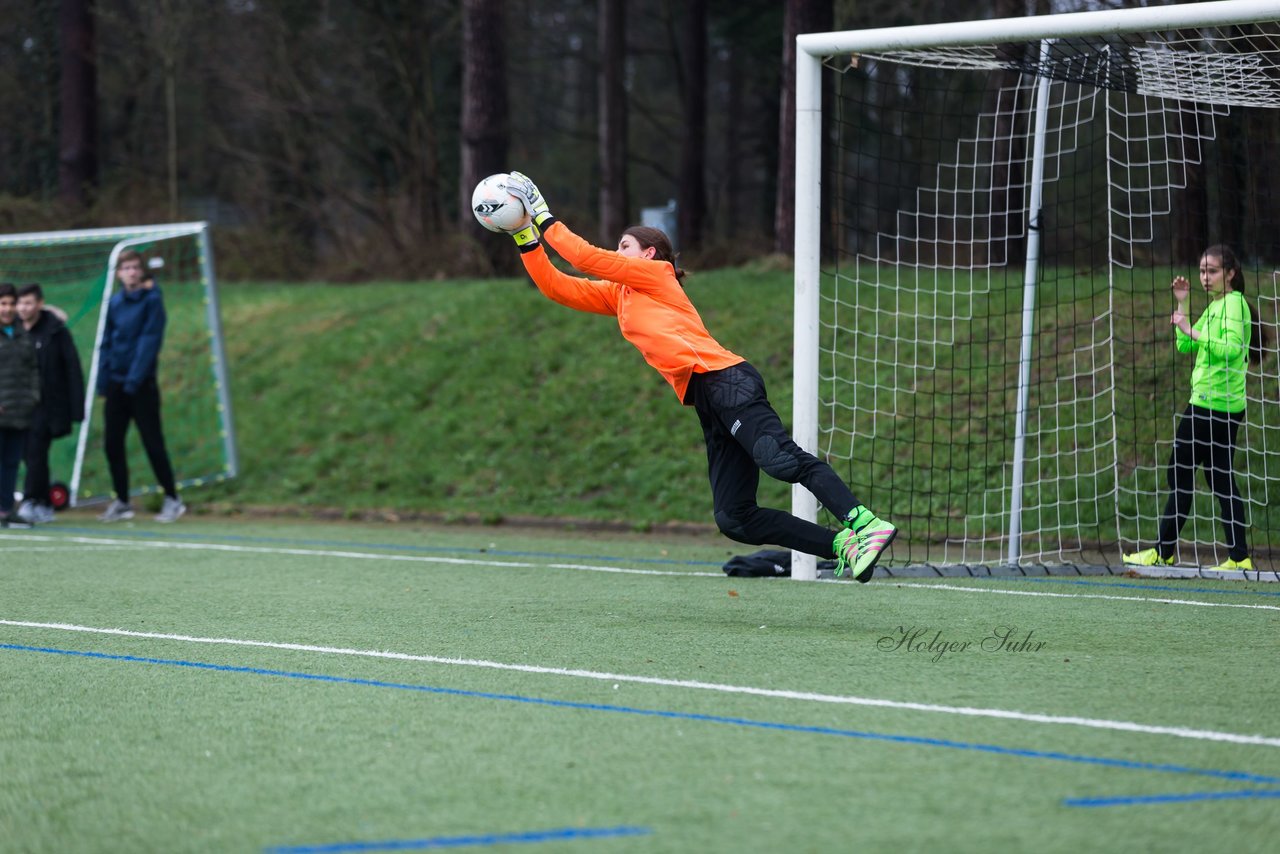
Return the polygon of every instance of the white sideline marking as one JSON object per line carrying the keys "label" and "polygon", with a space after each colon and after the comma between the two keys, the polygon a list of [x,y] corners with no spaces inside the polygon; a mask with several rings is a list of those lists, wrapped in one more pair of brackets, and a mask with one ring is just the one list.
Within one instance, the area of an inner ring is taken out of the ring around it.
{"label": "white sideline marking", "polygon": [[571,677],[618,683],[622,682],[783,699],[928,712],[982,718],[1006,719],[1037,723],[1071,725],[1097,729],[1172,736],[1180,738],[1272,747],[1280,747],[1280,738],[1099,719],[1030,713],[999,709],[949,706],[853,696],[834,695],[583,670],[372,650],[361,650],[301,644],[222,638],[209,638],[173,634],[81,626],[72,624],[48,623],[0,619],[0,625],[192,643],[263,648],[429,663]]}
{"label": "white sideline marking", "polygon": [[141,541],[91,537],[57,537],[45,535],[0,534],[0,539],[56,541],[96,545],[127,546],[141,548],[170,549],[339,558],[512,568],[551,568],[608,573],[668,576],[702,576],[723,577],[723,573],[700,571],[656,570],[560,563],[483,560],[434,556],[291,548],[247,546],[226,544],[157,540]]}
{"label": "white sideline marking", "polygon": [[930,589],[1008,595],[1057,598],[1113,600],[1114,601],[1129,601],[1209,607],[1255,609],[1280,611],[1280,606],[1238,603],[1222,603],[1183,599],[1097,594],[1062,593],[1042,591],[1027,591],[942,584],[913,584],[901,586],[919,589]]}
{"label": "white sideline marking", "polygon": [[[549,568],[606,573],[664,576],[725,578],[722,572],[688,570],[662,570],[561,563],[543,563],[520,561],[503,561],[400,554],[238,545],[161,540],[141,541],[92,537],[60,537],[41,535],[0,533],[0,540],[51,541],[80,543],[85,545],[246,553],[394,561],[505,568]],[[923,583],[886,578],[875,586],[882,587],[887,580],[899,589],[933,589],[1006,595],[1160,603],[1204,607],[1236,608],[1280,611],[1280,606],[1254,604],[1209,602],[1200,600],[1095,594],[1025,591],[986,587]],[[818,579],[822,583],[849,584],[838,579]]]}
{"label": "white sideline marking", "polygon": [[110,550],[117,551],[128,550],[123,547],[110,547],[82,545],[84,546],[41,546],[22,549],[23,553],[35,552],[48,553],[83,552],[96,552],[101,551],[105,548]]}
{"label": "white sideline marking", "polygon": [[[726,577],[721,572],[642,569],[581,564],[486,560],[432,556],[240,545],[162,540],[140,541],[121,539],[0,533],[0,540],[14,540],[79,543],[89,545],[162,549],[199,550],[242,553],[380,560],[505,568],[551,568],[604,573],[691,577]],[[1149,602],[1204,607],[1237,608],[1280,611],[1280,606],[1151,597],[1013,590],[1000,588],[910,582],[904,583],[902,579],[885,579],[899,589],[934,589],[1006,595],[1075,599],[1095,599],[1117,601]],[[838,579],[817,579],[822,583],[849,584]],[[882,580],[876,587],[886,586]]]}

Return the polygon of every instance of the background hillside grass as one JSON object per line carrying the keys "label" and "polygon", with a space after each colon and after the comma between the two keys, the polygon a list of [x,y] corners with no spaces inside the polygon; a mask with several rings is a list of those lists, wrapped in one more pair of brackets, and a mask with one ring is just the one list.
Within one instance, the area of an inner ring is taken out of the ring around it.
{"label": "background hillside grass", "polygon": [[[202,489],[192,500],[214,510],[258,507],[502,520],[523,517],[619,522],[639,530],[671,522],[710,525],[713,517],[698,418],[620,336],[614,318],[584,314],[550,303],[523,279],[345,285],[227,283],[221,293],[242,475],[232,481]],[[884,423],[860,423],[859,461],[836,463],[856,493],[923,532],[942,536],[940,519],[970,528],[977,520],[998,535],[1008,522],[983,504],[988,491],[1001,483],[1011,452],[1021,289],[995,289],[962,315],[902,400],[900,414]],[[1192,359],[1174,354],[1157,291],[1116,292],[1114,309],[1125,334],[1115,353],[1127,379],[1117,385],[1127,410],[1117,412],[1122,469],[1145,465],[1144,494],[1156,503],[1175,415],[1183,406]],[[783,422],[791,423],[792,274],[759,266],[694,274],[687,286],[713,335],[760,367]],[[1038,314],[1036,393],[1070,394],[1053,384],[1076,382],[1078,354],[1090,348],[1090,319],[1108,310],[1102,284],[1074,283],[1065,295],[1045,285]],[[1041,507],[1049,527],[1075,524],[1078,507],[1090,508],[1107,527],[1116,513],[1109,476],[1031,485],[1030,506]],[[1058,452],[1065,465],[1087,472],[1108,471],[1110,446],[1068,420],[1038,440],[1041,453]],[[1265,427],[1238,455],[1242,470],[1280,480],[1280,461],[1258,449],[1277,428],[1280,408],[1262,405],[1250,417]],[[858,336],[893,339],[895,315],[861,312],[841,346],[851,354],[866,346]],[[789,487],[763,477],[760,499],[767,506],[789,506]],[[1266,504],[1251,508],[1259,545],[1279,527]],[[1197,515],[1216,520],[1212,494],[1197,490]],[[911,460],[912,489],[900,489],[896,470]],[[1122,535],[1139,540],[1144,532],[1130,521]],[[1138,513],[1131,496],[1120,509],[1128,520]],[[1074,406],[1096,406],[1086,393]]]}
{"label": "background hillside grass", "polygon": [[[711,523],[701,432],[696,415],[619,335],[614,318],[584,314],[549,303],[524,279],[357,285],[226,284],[221,295],[242,474],[232,481],[202,490],[198,500],[231,506],[264,505],[481,517],[487,520],[527,516],[622,522],[638,528],[671,521]],[[750,269],[699,273],[686,282],[709,327],[724,345],[752,360],[765,376],[774,407],[789,421],[791,408],[791,274]],[[761,501],[784,506],[789,500],[787,487],[767,482]]]}

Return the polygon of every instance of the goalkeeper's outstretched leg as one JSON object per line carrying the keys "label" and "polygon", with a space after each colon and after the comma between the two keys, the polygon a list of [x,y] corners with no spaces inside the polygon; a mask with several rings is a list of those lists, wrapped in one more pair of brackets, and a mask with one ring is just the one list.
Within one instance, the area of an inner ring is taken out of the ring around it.
{"label": "goalkeeper's outstretched leg", "polygon": [[[554,217],[544,196],[527,176],[512,171],[506,188],[524,203],[529,218],[511,232],[528,274],[543,294],[555,302],[581,311],[616,316],[621,334],[669,384],[681,402],[697,410],[706,440],[716,522],[726,536],[750,544],[772,543],[837,561],[837,576],[848,570],[857,581],[868,581],[877,562],[897,534],[897,528],[861,505],[828,464],[800,448],[791,438],[768,401],[760,374],[741,356],[725,348],[710,334],[681,284],[685,273],[678,265],[671,242],[660,229],[636,225],[623,231],[615,252],[593,246]],[[778,510],[757,507],[756,496],[760,471],[783,481],[805,485],[844,525],[837,532]],[[572,266],[596,279],[574,276],[553,267],[543,246],[545,240]]]}

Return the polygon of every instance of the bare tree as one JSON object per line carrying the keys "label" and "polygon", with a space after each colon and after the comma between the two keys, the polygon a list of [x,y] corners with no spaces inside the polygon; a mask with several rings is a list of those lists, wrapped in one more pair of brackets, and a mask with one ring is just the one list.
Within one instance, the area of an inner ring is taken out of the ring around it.
{"label": "bare tree", "polygon": [[1176,114],[1181,124],[1176,133],[1170,134],[1171,142],[1183,149],[1192,148],[1182,152],[1181,165],[1183,172],[1179,203],[1172,206],[1173,222],[1173,239],[1172,254],[1174,263],[1187,264],[1196,263],[1203,248],[1209,244],[1208,191],[1201,147],[1204,136],[1200,123],[1200,116],[1194,105],[1188,104],[1179,109]]}
{"label": "bare tree", "polygon": [[66,202],[79,208],[87,207],[91,191],[96,188],[98,180],[97,119],[97,72],[94,51],[95,33],[92,0],[62,0],[59,26],[61,35],[61,75],[60,96],[61,118],[59,140],[59,195]]}
{"label": "bare tree", "polygon": [[471,193],[478,181],[487,175],[506,169],[509,140],[509,119],[503,25],[505,3],[500,0],[463,0],[462,37],[463,53],[461,120],[460,223],[465,229],[475,228],[469,211]]}
{"label": "bare tree", "polygon": [[[1005,67],[991,75],[985,95],[984,113],[995,115],[992,144],[992,166],[989,203],[991,232],[988,236],[988,252],[994,255],[975,260],[979,263],[1018,264],[1025,260],[1026,250],[1024,198],[1026,186],[1025,173],[1027,128],[1025,118],[1017,109],[1017,89],[1021,73]],[[1022,0],[997,0],[993,17],[1006,18],[1021,15],[1026,10]],[[1001,56],[1012,64],[1026,60],[1027,44],[1001,47]],[[1031,215],[1039,217],[1042,212],[1034,211]]]}
{"label": "bare tree", "polygon": [[681,54],[682,86],[682,134],[679,181],[677,191],[677,227],[680,246],[686,249],[700,247],[706,209],[705,159],[706,155],[707,22],[707,0],[686,0],[683,30],[685,40]]}
{"label": "bare tree", "polygon": [[204,5],[179,2],[172,0],[159,0],[159,2],[141,11],[138,18],[148,36],[148,47],[158,56],[163,82],[163,90],[165,122],[165,155],[169,219],[176,222],[179,212],[179,123],[178,79],[181,61],[190,53],[193,34],[202,28],[198,16],[206,11]]}
{"label": "bare tree", "polygon": [[598,29],[601,71],[598,90],[600,181],[599,205],[601,240],[606,246],[615,240],[628,223],[629,202],[626,171],[627,155],[627,109],[624,70],[626,58],[625,0],[598,0]]}
{"label": "bare tree", "polygon": [[789,255],[794,252],[795,210],[794,206],[795,182],[796,37],[800,33],[831,31],[834,12],[831,0],[786,0],[784,16],[782,64],[784,71],[780,109],[778,174],[774,221],[774,251]]}
{"label": "bare tree", "polygon": [[[1280,151],[1270,142],[1280,137],[1280,119],[1274,110],[1267,110],[1250,116],[1252,126],[1247,135],[1250,141],[1248,155],[1252,171],[1250,178],[1252,188],[1248,195],[1250,203],[1255,209],[1252,218],[1261,225],[1248,253],[1275,263],[1280,260],[1280,232],[1270,224],[1275,222],[1275,217],[1270,211],[1270,202],[1277,197],[1270,187],[1280,180]],[[1255,285],[1254,295],[1262,291]]]}

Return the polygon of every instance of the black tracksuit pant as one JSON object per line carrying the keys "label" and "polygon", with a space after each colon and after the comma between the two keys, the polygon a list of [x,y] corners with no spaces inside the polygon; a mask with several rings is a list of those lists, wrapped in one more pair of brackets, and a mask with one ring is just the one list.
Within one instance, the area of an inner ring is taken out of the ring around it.
{"label": "black tracksuit pant", "polygon": [[759,507],[756,502],[760,471],[784,482],[806,486],[828,510],[842,520],[860,502],[827,463],[800,448],[792,439],[767,399],[764,382],[757,370],[746,361],[722,370],[692,375],[684,401],[696,409],[705,437],[716,524],[727,537],[748,544],[774,544],[827,559],[835,557],[833,547],[834,531],[779,510]]}
{"label": "black tracksuit pant", "polygon": [[26,429],[0,427],[0,514],[8,515],[14,508],[14,499],[16,482],[22,459]]}
{"label": "black tracksuit pant", "polygon": [[145,381],[132,396],[126,393],[123,384],[111,382],[108,386],[104,410],[104,447],[110,470],[112,485],[118,500],[129,502],[129,477],[125,438],[129,422],[133,421],[137,426],[140,438],[157,481],[167,496],[176,497],[176,485],[162,430],[160,393],[156,379],[152,377]]}
{"label": "black tracksuit pant", "polygon": [[44,504],[50,504],[49,496],[51,479],[49,461],[49,456],[53,438],[49,425],[42,413],[38,413],[27,432],[24,453],[25,475],[23,492],[26,499]]}
{"label": "black tracksuit pant", "polygon": [[1180,531],[1189,515],[1193,499],[1195,468],[1203,468],[1206,480],[1218,500],[1230,558],[1237,561],[1245,559],[1248,553],[1244,504],[1233,475],[1233,460],[1239,428],[1245,412],[1227,413],[1188,404],[1178,423],[1167,473],[1168,486],[1172,491],[1168,499],[1160,522],[1158,550],[1162,557],[1168,558],[1174,555]]}

